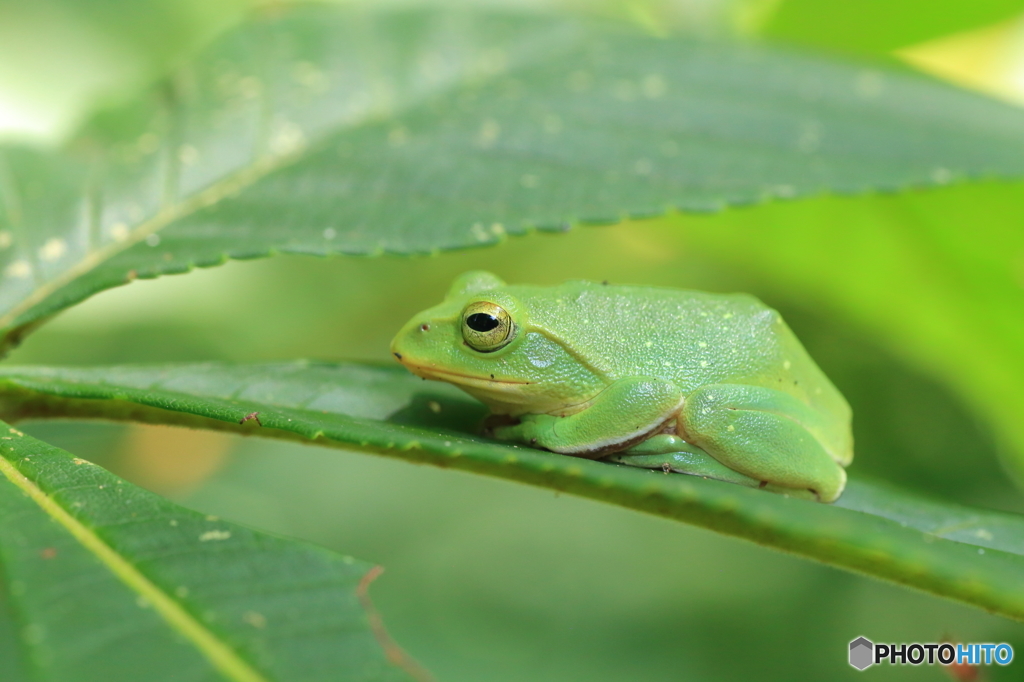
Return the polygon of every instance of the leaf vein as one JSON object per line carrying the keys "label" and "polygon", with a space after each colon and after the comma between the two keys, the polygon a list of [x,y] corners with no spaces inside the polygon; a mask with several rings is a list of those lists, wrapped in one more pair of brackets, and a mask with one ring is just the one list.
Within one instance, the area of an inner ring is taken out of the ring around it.
{"label": "leaf vein", "polygon": [[60,525],[114,574],[122,583],[148,601],[170,626],[191,642],[226,678],[238,682],[270,682],[157,586],[101,539],[92,530],[77,519],[21,472],[5,457],[0,456],[0,472],[31,499],[52,519]]}

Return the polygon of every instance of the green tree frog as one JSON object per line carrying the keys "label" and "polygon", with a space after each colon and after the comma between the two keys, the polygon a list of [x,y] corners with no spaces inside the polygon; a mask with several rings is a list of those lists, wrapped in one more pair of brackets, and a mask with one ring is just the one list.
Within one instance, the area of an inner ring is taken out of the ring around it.
{"label": "green tree frog", "polygon": [[842,492],[853,453],[851,411],[845,399],[821,371],[777,313],[752,296],[575,281],[556,286],[507,285],[491,273],[474,271],[457,278],[443,303],[414,316],[393,339],[391,352],[406,368],[422,378],[450,382],[487,404],[493,413],[491,435],[500,440],[521,443],[567,455],[700,476],[826,502],[835,501]]}

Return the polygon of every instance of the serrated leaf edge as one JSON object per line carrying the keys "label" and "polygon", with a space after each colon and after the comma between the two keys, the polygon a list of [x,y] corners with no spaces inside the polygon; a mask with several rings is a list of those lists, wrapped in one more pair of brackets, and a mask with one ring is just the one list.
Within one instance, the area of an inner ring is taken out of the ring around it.
{"label": "serrated leaf edge", "polygon": [[66,285],[82,276],[103,262],[154,234],[170,224],[203,208],[217,203],[224,198],[241,191],[272,172],[293,162],[300,156],[301,151],[290,154],[267,157],[258,160],[252,165],[229,175],[187,199],[164,207],[150,219],[141,223],[123,240],[112,242],[88,252],[80,261],[57,276],[39,286],[29,295],[0,317],[0,329],[6,329],[15,324],[19,317]]}

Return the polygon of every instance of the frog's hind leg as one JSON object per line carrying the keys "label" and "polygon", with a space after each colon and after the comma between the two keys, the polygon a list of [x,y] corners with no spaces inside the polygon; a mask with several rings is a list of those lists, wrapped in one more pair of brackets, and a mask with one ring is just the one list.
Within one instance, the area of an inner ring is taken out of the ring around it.
{"label": "frog's hind leg", "polygon": [[700,448],[675,435],[659,434],[625,451],[608,456],[602,460],[648,469],[660,469],[666,473],[673,472],[703,477],[786,494],[803,499],[817,500],[817,495],[810,492],[779,486],[747,476],[729,468]]}
{"label": "frog's hind leg", "polygon": [[846,473],[839,462],[844,461],[843,452],[831,453],[826,447],[831,433],[827,419],[791,395],[768,388],[742,385],[717,384],[703,387],[688,396],[681,414],[680,424],[687,439],[727,467],[756,480],[766,481],[769,488],[782,489],[789,494],[810,493],[822,502],[831,502],[838,498],[846,484]]}
{"label": "frog's hind leg", "polygon": [[625,451],[606,457],[605,461],[619,463],[637,467],[682,473],[735,483],[752,487],[761,487],[761,482],[730,469],[699,448],[674,435],[659,434]]}

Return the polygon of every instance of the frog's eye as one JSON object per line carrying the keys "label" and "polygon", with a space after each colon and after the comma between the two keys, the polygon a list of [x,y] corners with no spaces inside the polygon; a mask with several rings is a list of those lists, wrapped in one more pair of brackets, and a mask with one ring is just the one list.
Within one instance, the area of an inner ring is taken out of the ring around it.
{"label": "frog's eye", "polygon": [[462,331],[464,339],[471,348],[481,352],[493,352],[507,345],[515,337],[515,326],[508,312],[498,305],[487,302],[478,302],[468,305],[463,314],[463,320]]}

